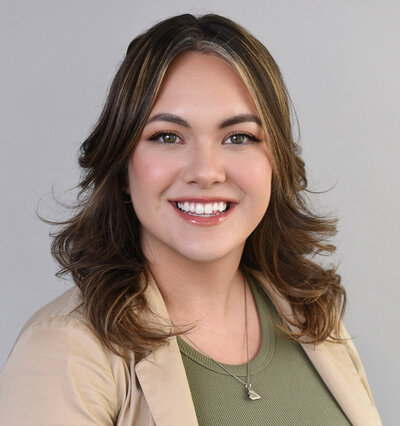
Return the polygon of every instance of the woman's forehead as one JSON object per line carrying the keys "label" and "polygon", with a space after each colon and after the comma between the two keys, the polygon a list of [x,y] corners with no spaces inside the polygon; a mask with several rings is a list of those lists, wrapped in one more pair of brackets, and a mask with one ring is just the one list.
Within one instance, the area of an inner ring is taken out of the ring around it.
{"label": "woman's forehead", "polygon": [[228,115],[247,114],[258,115],[253,99],[240,77],[230,64],[220,57],[213,54],[204,54],[196,52],[185,52],[175,59],[168,68],[151,112],[150,117],[156,114],[168,112],[178,115],[188,114],[192,111],[198,114],[200,109],[209,115],[223,112]]}

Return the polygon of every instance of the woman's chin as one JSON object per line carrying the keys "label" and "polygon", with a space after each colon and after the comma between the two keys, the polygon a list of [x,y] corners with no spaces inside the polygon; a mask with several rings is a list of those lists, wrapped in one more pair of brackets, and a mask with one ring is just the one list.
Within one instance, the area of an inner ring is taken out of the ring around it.
{"label": "woman's chin", "polygon": [[193,247],[192,248],[187,246],[182,250],[177,251],[177,254],[187,261],[202,263],[210,263],[215,262],[226,259],[230,257],[235,258],[240,258],[243,250],[244,244],[237,247],[223,247],[222,245],[218,247],[214,247],[210,249],[203,246]]}

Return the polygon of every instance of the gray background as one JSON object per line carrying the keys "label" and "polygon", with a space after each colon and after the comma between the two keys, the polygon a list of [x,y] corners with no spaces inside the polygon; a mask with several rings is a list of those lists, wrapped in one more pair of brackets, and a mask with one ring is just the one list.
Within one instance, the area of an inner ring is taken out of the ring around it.
{"label": "gray background", "polygon": [[54,278],[56,266],[49,254],[49,228],[35,217],[36,205],[47,218],[65,217],[65,212],[52,201],[50,194],[52,187],[61,199],[71,199],[71,193],[65,192],[77,183],[79,172],[76,161],[78,148],[99,114],[112,78],[130,40],[141,31],[160,19],[187,11],[196,13],[213,12],[224,14],[245,26],[269,48],[281,68],[299,117],[303,150],[312,190],[334,189],[318,198],[318,206],[339,216],[338,255],[343,282],[348,292],[349,302],[345,321],[360,353],[384,424],[396,424],[400,377],[399,364],[399,323],[397,311],[399,296],[398,263],[400,231],[397,220],[399,213],[400,154],[399,85],[400,5],[397,1],[338,0],[327,1],[295,0],[236,2],[225,0],[181,1],[27,1],[2,1],[0,5],[1,77],[0,81],[1,135],[0,177],[1,193],[0,251],[1,269],[0,331],[1,335],[0,364],[1,369],[19,330],[32,313],[72,284]]}

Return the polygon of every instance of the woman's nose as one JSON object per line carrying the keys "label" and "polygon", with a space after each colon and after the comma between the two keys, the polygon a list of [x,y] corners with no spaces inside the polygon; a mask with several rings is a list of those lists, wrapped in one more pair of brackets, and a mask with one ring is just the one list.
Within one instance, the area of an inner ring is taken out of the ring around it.
{"label": "woman's nose", "polygon": [[202,144],[198,144],[197,146],[193,146],[189,153],[189,157],[183,171],[183,178],[186,183],[196,183],[203,188],[207,188],[216,183],[223,183],[226,179],[226,173],[222,158],[222,153],[219,148],[213,141],[209,141]]}

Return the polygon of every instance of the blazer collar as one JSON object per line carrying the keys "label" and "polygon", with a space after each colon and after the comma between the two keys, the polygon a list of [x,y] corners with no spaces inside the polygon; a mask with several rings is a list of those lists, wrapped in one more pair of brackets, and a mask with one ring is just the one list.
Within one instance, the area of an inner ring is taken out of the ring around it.
{"label": "blazer collar", "polygon": [[[140,384],[147,403],[157,426],[165,426],[169,425],[184,426],[198,426],[197,418],[184,366],[176,338],[170,338],[168,344],[152,352],[146,357],[138,362],[135,367],[136,375]],[[167,310],[160,292],[152,277],[151,276],[145,293],[147,301],[153,312],[157,313],[159,321],[167,326],[171,326]]]}
{"label": "blazer collar", "polygon": [[[136,374],[156,424],[160,426],[165,426],[173,424],[177,426],[198,426],[197,419],[185,370],[176,338],[170,338],[169,344],[151,352],[148,356],[137,363],[135,368]],[[351,340],[343,344],[338,344],[326,342],[316,346],[308,344],[302,344],[303,349],[328,388],[352,424],[356,426],[373,426],[382,425],[368,387],[362,367],[359,363],[358,355]],[[171,326],[166,307],[154,279],[150,278],[146,293],[146,298],[153,311],[157,313],[165,325]],[[291,314],[291,309],[289,303],[279,295],[262,275],[254,275],[273,302],[285,313]],[[343,337],[349,336],[343,326]]]}

